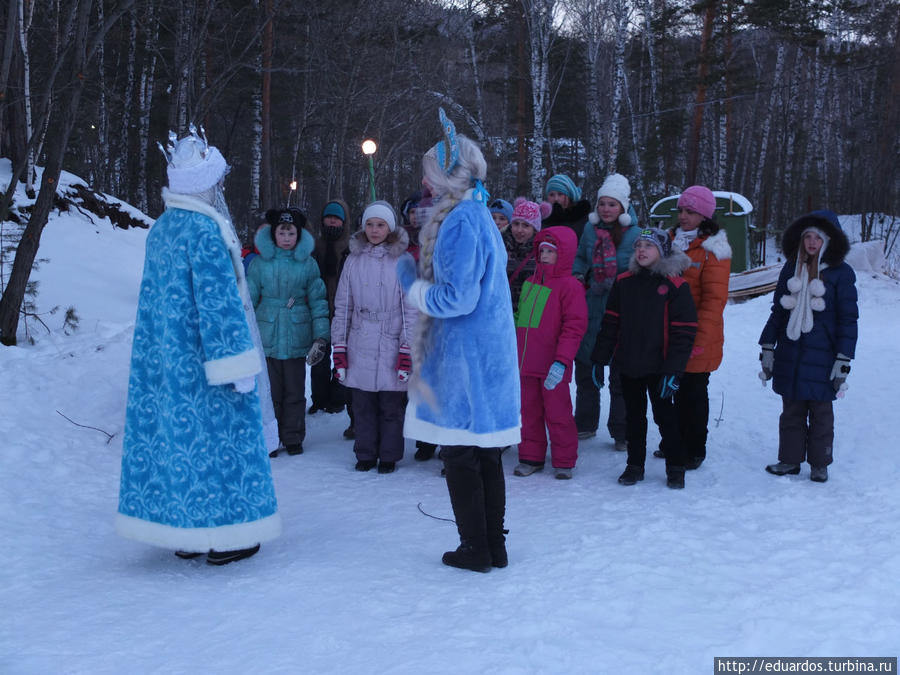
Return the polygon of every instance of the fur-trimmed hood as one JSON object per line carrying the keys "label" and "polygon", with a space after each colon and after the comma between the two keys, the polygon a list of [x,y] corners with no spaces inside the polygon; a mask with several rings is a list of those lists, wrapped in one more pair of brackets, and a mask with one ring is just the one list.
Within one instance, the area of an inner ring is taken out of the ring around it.
{"label": "fur-trimmed hood", "polygon": [[649,268],[642,268],[636,261],[635,254],[632,254],[629,264],[629,271],[635,275],[645,270],[651,273],[667,277],[678,276],[682,274],[691,264],[690,258],[682,251],[673,249],[670,255],[666,257],[662,257]]}
{"label": "fur-trimmed hood", "polygon": [[796,258],[801,242],[802,233],[808,228],[813,227],[825,233],[830,238],[820,260],[831,267],[841,264],[850,249],[850,244],[838,221],[836,214],[830,211],[816,211],[802,216],[789,225],[784,232],[782,240],[782,250],[788,259]]}
{"label": "fur-trimmed hood", "polygon": [[[409,244],[409,237],[405,227],[398,227],[388,235],[383,244],[385,248],[387,255],[393,258],[399,258],[399,256],[406,252]],[[351,255],[357,255],[363,252],[369,243],[364,230],[359,230],[350,238],[349,245],[349,251]]]}
{"label": "fur-trimmed hood", "polygon": [[[533,254],[537,262],[536,267],[540,270],[546,270],[548,277],[571,276],[574,261],[578,243],[576,235],[570,228],[562,226],[557,226],[543,229],[533,237]],[[557,248],[557,262],[553,265],[547,265],[540,263],[540,256],[539,249],[542,242],[552,243]]]}
{"label": "fur-trimmed hood", "polygon": [[[716,256],[720,260],[731,259],[733,255],[732,249],[728,241],[726,232],[714,221],[707,219],[698,227],[698,233],[697,237],[701,242],[702,248]],[[668,229],[669,236],[674,240],[678,229],[677,225]]]}
{"label": "fur-trimmed hood", "polygon": [[[270,231],[271,227],[269,224],[261,226],[258,230],[254,238],[254,243],[260,255],[263,259],[270,260],[274,258],[278,249],[272,238]],[[299,237],[297,244],[293,250],[293,257],[297,260],[301,261],[311,256],[314,246],[314,240],[309,231],[304,228],[298,228]]]}

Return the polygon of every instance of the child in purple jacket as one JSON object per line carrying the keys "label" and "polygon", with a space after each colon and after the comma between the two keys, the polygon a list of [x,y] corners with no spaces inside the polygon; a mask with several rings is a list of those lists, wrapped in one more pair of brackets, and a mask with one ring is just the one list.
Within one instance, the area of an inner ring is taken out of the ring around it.
{"label": "child in purple jacket", "polygon": [[403,425],[407,384],[411,371],[410,344],[417,318],[417,311],[405,301],[396,274],[396,259],[407,251],[408,235],[402,227],[398,228],[393,208],[385,201],[377,201],[367,205],[362,218],[363,228],[351,237],[349,255],[344,265],[335,299],[335,312],[331,327],[336,377],[349,389],[354,414],[356,471],[368,471],[377,466],[379,473],[392,473],[404,452]]}

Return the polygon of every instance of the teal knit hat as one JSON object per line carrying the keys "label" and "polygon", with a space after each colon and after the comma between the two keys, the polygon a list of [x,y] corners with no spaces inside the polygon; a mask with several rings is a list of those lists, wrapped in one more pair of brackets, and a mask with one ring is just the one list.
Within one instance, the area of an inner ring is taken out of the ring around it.
{"label": "teal knit hat", "polygon": [[548,181],[545,190],[545,197],[552,191],[554,191],[566,194],[573,203],[579,201],[581,197],[581,189],[575,185],[571,178],[564,174],[558,174],[551,177]]}
{"label": "teal knit hat", "polygon": [[338,218],[343,222],[346,222],[346,215],[341,204],[335,201],[330,201],[324,208],[322,212],[322,217],[323,219],[328,216],[334,216]]}

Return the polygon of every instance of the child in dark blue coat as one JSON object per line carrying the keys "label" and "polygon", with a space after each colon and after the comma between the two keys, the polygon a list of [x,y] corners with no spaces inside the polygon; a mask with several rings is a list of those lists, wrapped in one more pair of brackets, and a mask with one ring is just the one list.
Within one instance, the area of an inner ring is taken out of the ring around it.
{"label": "child in dark blue coat", "polygon": [[822,210],[802,216],[788,227],[783,236],[782,247],[788,260],[781,272],[775,292],[771,314],[760,336],[762,371],[759,376],[764,382],[773,378],[773,390],[783,398],[783,411],[780,417],[778,463],[766,466],[766,470],[774,475],[799,474],[802,461],[808,461],[811,467],[810,480],[824,483],[828,477],[827,466],[831,464],[834,429],[833,400],[844,391],[856,345],[858,312],[854,270],[843,260],[851,247],[833,211]]}

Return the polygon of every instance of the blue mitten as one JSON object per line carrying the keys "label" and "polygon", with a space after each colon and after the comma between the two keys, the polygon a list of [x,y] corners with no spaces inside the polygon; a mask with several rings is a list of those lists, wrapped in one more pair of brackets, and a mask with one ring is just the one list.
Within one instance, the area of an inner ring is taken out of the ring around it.
{"label": "blue mitten", "polygon": [[416,263],[411,254],[407,253],[398,258],[396,265],[396,276],[404,292],[408,292],[409,289],[416,280],[417,276]]}
{"label": "blue mitten", "polygon": [[555,361],[551,366],[544,382],[544,388],[548,390],[552,390],[562,381],[565,371],[565,365],[559,361]]}
{"label": "blue mitten", "polygon": [[673,400],[674,396],[678,391],[680,384],[680,379],[678,375],[665,375],[661,378],[660,385],[660,398],[664,400]]}

